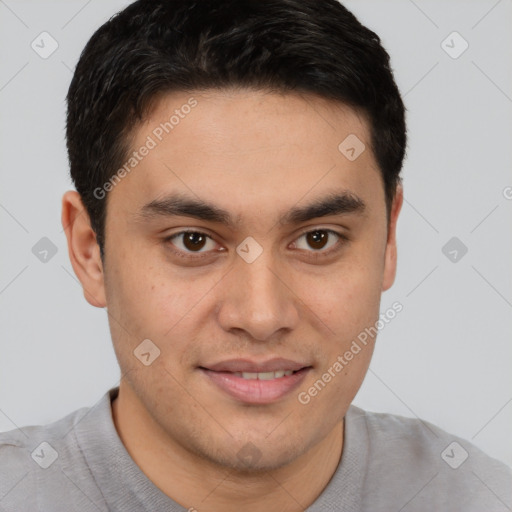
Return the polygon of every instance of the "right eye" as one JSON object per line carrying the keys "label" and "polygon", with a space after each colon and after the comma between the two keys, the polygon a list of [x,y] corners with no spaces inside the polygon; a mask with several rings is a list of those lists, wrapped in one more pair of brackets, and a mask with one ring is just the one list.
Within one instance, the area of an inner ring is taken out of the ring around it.
{"label": "right eye", "polygon": [[176,248],[178,252],[189,254],[209,252],[207,251],[214,249],[216,244],[210,236],[202,232],[187,230],[176,233],[164,239],[166,242],[170,242]]}

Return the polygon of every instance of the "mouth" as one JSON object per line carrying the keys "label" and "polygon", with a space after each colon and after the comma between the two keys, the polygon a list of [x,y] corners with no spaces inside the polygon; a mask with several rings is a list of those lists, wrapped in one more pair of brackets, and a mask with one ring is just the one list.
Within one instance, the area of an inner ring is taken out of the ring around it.
{"label": "mouth", "polygon": [[206,367],[202,366],[198,368],[207,379],[208,385],[213,385],[216,389],[240,402],[251,404],[266,404],[273,403],[285,397],[298,387],[312,368],[312,366],[284,359],[275,359],[262,363],[257,363],[246,360],[234,360],[226,361]]}
{"label": "mouth", "polygon": [[297,372],[290,370],[277,370],[279,371],[271,372],[233,372],[232,375],[238,377],[248,380],[272,380],[277,378],[281,378],[284,376],[288,376]]}

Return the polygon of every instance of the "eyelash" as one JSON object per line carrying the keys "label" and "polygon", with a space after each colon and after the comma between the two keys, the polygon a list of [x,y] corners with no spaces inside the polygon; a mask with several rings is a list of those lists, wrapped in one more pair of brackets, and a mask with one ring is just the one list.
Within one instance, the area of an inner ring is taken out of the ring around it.
{"label": "eyelash", "polygon": [[[338,243],[326,250],[319,250],[305,251],[311,253],[309,257],[314,260],[329,256],[338,251],[349,241],[348,237],[336,231],[329,229],[316,228],[302,233],[296,240],[297,240],[311,233],[318,232],[322,232],[337,236],[339,239]],[[180,257],[192,260],[198,260],[208,256],[210,251],[198,252],[188,252],[175,248],[171,248],[173,253]],[[186,234],[195,234],[202,235],[214,241],[212,237],[206,233],[194,230],[184,230],[164,238],[164,242],[167,243],[171,242],[172,247],[172,240]],[[303,251],[303,248],[298,250]]]}

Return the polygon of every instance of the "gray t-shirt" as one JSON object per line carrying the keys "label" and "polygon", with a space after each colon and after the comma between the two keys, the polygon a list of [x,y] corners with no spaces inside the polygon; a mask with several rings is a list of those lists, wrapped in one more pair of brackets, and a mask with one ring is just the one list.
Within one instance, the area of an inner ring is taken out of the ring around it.
{"label": "gray t-shirt", "polygon": [[[512,510],[512,469],[488,456],[465,440],[451,435],[429,423],[389,414],[371,413],[351,405],[346,415],[343,453],[339,466],[324,490],[307,512],[349,511],[388,512],[432,511],[501,512]],[[82,408],[49,425],[25,427],[0,434],[0,511],[4,512],[162,512],[182,512],[187,510],[160,491],[142,472],[127,452],[118,435],[113,422],[111,404],[118,392],[118,387],[110,389],[92,408]],[[196,510],[209,510],[196,504]]]}

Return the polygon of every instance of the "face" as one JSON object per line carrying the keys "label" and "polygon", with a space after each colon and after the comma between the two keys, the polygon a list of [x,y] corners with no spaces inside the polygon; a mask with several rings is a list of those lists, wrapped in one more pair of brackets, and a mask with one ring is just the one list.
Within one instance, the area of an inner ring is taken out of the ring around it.
{"label": "face", "polygon": [[[372,338],[357,352],[352,342],[378,319],[381,292],[391,286],[395,271],[394,225],[388,233],[383,182],[370,148],[368,125],[353,109],[314,97],[248,90],[217,91],[170,94],[162,98],[146,122],[137,128],[132,147],[139,157],[108,194],[103,288],[114,346],[123,375],[122,390],[148,414],[168,440],[187,451],[224,467],[269,469],[283,466],[305,453],[339,426],[367,371],[373,349]],[[352,145],[338,147],[351,134]],[[358,157],[361,141],[367,147]]]}

